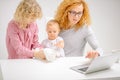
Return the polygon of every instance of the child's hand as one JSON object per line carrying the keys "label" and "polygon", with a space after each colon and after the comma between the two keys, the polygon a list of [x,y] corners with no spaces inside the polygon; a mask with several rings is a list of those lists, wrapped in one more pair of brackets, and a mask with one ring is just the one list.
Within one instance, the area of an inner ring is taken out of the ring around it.
{"label": "child's hand", "polygon": [[45,52],[41,49],[42,50],[35,50],[34,53],[34,57],[37,59],[46,59],[44,53]]}
{"label": "child's hand", "polygon": [[64,41],[60,41],[54,45],[59,48],[63,48],[64,46]]}

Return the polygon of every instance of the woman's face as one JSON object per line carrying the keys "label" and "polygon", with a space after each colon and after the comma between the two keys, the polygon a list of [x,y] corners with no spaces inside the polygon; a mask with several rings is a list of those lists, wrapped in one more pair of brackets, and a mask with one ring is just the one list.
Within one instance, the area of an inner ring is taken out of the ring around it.
{"label": "woman's face", "polygon": [[82,4],[80,5],[74,6],[69,12],[68,10],[68,15],[69,25],[72,26],[73,26],[77,23],[78,23],[81,18],[81,17],[83,13],[83,5]]}

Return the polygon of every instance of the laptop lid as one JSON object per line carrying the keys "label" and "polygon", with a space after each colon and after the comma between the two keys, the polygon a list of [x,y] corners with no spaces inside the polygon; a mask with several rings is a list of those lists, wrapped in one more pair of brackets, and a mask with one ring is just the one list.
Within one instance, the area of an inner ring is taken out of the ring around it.
{"label": "laptop lid", "polygon": [[[91,62],[89,66],[82,66],[80,65],[71,67],[71,69],[72,69],[78,72],[86,74],[98,71],[108,69],[109,68],[117,61],[118,57],[116,54],[109,54],[111,55],[101,56],[96,58]],[[85,71],[85,69],[86,69],[86,70]]]}

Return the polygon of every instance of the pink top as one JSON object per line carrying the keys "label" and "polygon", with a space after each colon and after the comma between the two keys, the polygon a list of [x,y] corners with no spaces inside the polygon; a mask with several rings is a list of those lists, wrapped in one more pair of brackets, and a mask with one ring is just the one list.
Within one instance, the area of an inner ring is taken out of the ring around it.
{"label": "pink top", "polygon": [[41,47],[41,46],[38,41],[38,28],[36,23],[34,22],[35,23],[30,23],[27,27],[27,29],[21,29],[19,28],[19,24],[18,24],[14,21],[12,19],[8,25],[6,37],[6,44],[8,52],[8,58],[11,59],[20,59],[29,58],[33,58],[33,53],[32,49],[39,47]]}

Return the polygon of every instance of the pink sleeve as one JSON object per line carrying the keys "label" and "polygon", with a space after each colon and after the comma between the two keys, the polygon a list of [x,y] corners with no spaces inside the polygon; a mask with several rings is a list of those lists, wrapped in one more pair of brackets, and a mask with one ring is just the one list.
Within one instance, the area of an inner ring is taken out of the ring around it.
{"label": "pink sleeve", "polygon": [[36,27],[33,40],[33,44],[32,48],[35,48],[33,49],[38,48],[43,48],[43,46],[37,41],[39,41],[38,32],[39,31],[38,28],[37,23],[36,26],[34,27]]}
{"label": "pink sleeve", "polygon": [[23,46],[21,41],[20,40],[19,35],[18,37],[17,29],[14,27],[17,27],[13,24],[10,25],[9,26],[13,25],[11,26],[13,27],[9,27],[8,31],[9,29],[9,36],[12,44],[10,45],[15,49],[16,53],[16,54],[25,56],[29,57],[33,57],[33,51]]}

